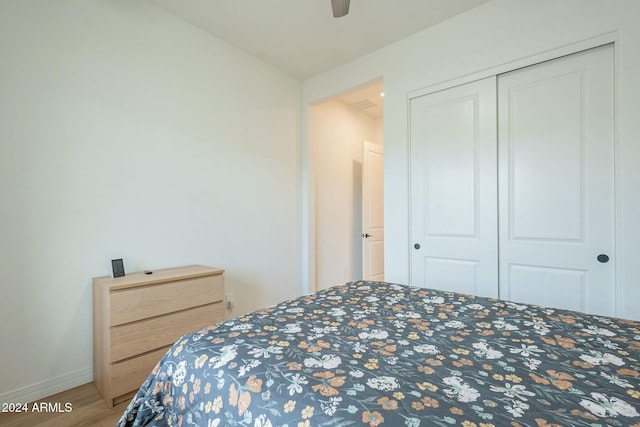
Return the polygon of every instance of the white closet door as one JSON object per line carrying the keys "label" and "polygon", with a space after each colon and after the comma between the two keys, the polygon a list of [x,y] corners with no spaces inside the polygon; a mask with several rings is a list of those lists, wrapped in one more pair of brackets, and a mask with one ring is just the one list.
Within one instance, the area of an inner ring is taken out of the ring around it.
{"label": "white closet door", "polygon": [[496,100],[496,79],[493,77],[412,99],[410,104],[411,172],[411,283],[418,286],[494,297],[498,297],[497,204]]}
{"label": "white closet door", "polygon": [[614,130],[613,101],[613,48],[608,46],[580,53],[501,75],[498,80],[499,132],[500,297],[504,299],[578,310],[613,316],[615,308],[614,253],[613,147]]}

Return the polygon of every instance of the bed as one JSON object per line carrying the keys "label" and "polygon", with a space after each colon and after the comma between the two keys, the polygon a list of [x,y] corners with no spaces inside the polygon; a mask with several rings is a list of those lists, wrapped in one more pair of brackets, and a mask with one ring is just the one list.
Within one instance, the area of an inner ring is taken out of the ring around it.
{"label": "bed", "polygon": [[129,404],[117,426],[243,426],[266,427],[348,426],[552,426],[640,426],[640,322],[588,315],[580,313],[390,283],[361,281],[338,286],[232,319],[182,337],[163,357]]}

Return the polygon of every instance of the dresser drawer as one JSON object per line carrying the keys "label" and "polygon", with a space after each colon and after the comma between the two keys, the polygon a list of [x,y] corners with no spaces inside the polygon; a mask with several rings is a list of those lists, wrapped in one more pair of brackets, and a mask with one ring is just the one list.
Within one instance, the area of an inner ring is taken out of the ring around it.
{"label": "dresser drawer", "polygon": [[152,318],[112,327],[111,334],[111,360],[115,362],[172,344],[181,336],[207,326],[223,321],[225,312],[223,303],[219,302]]}
{"label": "dresser drawer", "polygon": [[167,346],[150,353],[121,362],[113,364],[111,368],[111,396],[115,398],[129,392],[137,390],[152,371],[157,363],[171,346]]}
{"label": "dresser drawer", "polygon": [[111,312],[110,317],[110,326],[113,326],[174,312],[201,305],[224,301],[224,279],[222,275],[214,275],[170,282],[111,291],[110,299]]}

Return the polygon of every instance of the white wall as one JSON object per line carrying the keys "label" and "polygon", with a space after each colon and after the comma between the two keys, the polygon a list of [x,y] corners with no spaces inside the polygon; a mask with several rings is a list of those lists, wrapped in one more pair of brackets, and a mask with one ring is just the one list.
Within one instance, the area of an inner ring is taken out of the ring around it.
{"label": "white wall", "polygon": [[3,0],[0,9],[0,401],[26,401],[92,380],[92,277],[111,274],[110,259],[124,257],[126,271],[152,269],[199,263],[226,269],[226,286],[235,299],[237,314],[299,295],[299,194],[300,82],[142,1]]}
{"label": "white wall", "polygon": [[362,252],[361,248],[362,218],[362,142],[365,140],[382,145],[381,123],[383,119],[375,119],[336,100],[332,100],[311,107],[309,111],[309,136],[314,148],[314,159],[316,174],[315,194],[316,242],[315,272],[317,289],[322,289],[352,280],[362,279]]}
{"label": "white wall", "polygon": [[[640,126],[637,119],[640,115],[640,29],[636,22],[640,13],[640,2],[633,0],[495,0],[424,31],[304,82],[303,87],[303,109],[309,103],[383,75],[385,84],[385,280],[407,283],[409,274],[408,167],[407,100],[411,92],[426,87],[444,87],[443,83],[478,77],[527,58],[544,56],[549,53],[571,50],[571,45],[607,34],[616,40],[617,114],[616,144],[617,232],[618,244],[616,258],[619,282],[619,316],[640,319],[640,309],[637,304],[640,299],[640,263],[636,262],[640,254],[640,187]],[[310,270],[309,265],[303,265],[303,274]],[[303,167],[305,173],[313,174],[313,170]],[[307,146],[303,145],[304,154],[309,155]],[[304,231],[312,230],[312,223]]]}

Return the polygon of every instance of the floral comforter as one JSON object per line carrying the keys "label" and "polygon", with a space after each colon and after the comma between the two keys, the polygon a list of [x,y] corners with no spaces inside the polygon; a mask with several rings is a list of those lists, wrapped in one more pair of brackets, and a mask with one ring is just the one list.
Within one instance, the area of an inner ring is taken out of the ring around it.
{"label": "floral comforter", "polygon": [[640,426],[640,323],[440,291],[379,282],[354,282],[276,305],[187,335],[178,340],[143,384],[117,425],[122,426],[251,426],[255,427],[358,426],[554,426]]}

